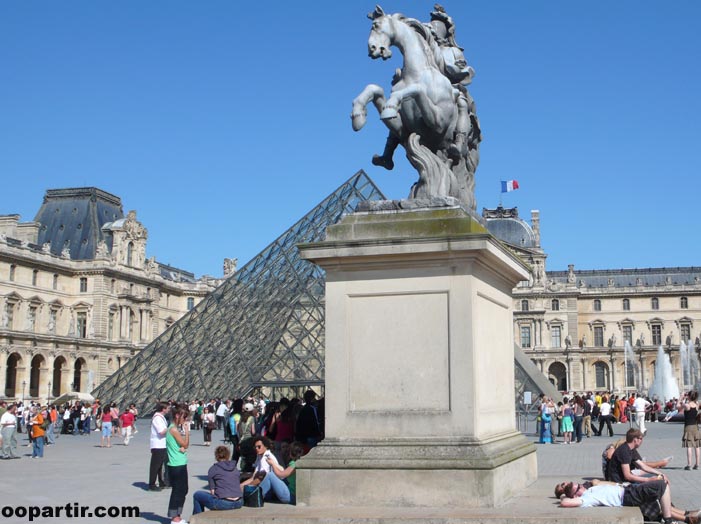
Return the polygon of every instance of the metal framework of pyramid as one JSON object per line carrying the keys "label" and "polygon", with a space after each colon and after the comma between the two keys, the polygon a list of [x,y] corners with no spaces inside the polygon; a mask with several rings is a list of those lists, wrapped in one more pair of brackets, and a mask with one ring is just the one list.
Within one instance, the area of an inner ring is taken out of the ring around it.
{"label": "metal framework of pyramid", "polygon": [[[242,397],[255,391],[277,399],[282,396],[301,397],[305,389],[312,387],[323,394],[324,384],[325,312],[325,273],[316,265],[300,258],[296,244],[324,240],[327,226],[337,223],[344,213],[353,212],[359,202],[386,198],[362,170],[353,176],[228,279],[194,308],[100,385],[92,394],[97,398],[122,405],[133,402],[146,414],[160,398],[182,400]],[[551,394],[551,385],[526,356],[517,354],[515,359],[516,399],[526,390]]]}
{"label": "metal framework of pyramid", "polygon": [[300,258],[296,244],[324,240],[327,227],[339,221],[342,215],[354,211],[359,202],[386,198],[362,170],[353,176],[245,265],[183,317],[105,381],[93,393],[94,397],[123,404],[131,402],[148,411],[157,399],[236,398],[257,390],[278,397],[282,395],[300,396],[308,386],[323,391],[324,373],[325,273],[316,265]]}

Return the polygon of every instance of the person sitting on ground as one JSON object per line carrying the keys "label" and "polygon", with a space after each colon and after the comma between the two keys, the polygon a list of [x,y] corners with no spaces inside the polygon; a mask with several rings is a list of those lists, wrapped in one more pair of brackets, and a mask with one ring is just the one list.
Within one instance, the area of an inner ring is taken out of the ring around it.
{"label": "person sitting on ground", "polygon": [[[610,481],[608,467],[610,461],[613,454],[618,447],[626,442],[625,437],[615,442],[608,445],[602,454],[602,471],[603,477],[606,481]],[[670,463],[673,457],[671,456],[655,461],[644,461],[649,467],[657,469],[664,468]],[[632,471],[635,474],[643,475],[644,473],[641,469],[637,468]]]}
{"label": "person sitting on ground", "polygon": [[231,456],[227,446],[217,446],[214,454],[217,462],[211,466],[208,472],[209,491],[200,490],[195,492],[193,496],[193,515],[203,512],[205,508],[212,510],[221,510],[240,509],[243,504],[243,494],[240,479],[240,473],[235,462],[230,460]]}
{"label": "person sitting on ground", "polygon": [[275,475],[281,479],[286,480],[289,489],[290,497],[290,504],[295,505],[296,503],[296,461],[303,455],[304,447],[300,442],[294,442],[289,447],[288,453],[289,459],[287,462],[287,466],[283,469],[274,457],[268,457],[267,461],[271,466]]}
{"label": "person sitting on ground", "polygon": [[593,507],[597,506],[616,507],[624,506],[639,507],[646,520],[657,520],[659,512],[661,511],[663,523],[669,524],[675,521],[685,522],[689,524],[698,524],[701,511],[696,510],[684,512],[672,506],[671,499],[671,490],[667,482],[663,480],[651,480],[653,481],[640,484],[632,484],[625,486],[613,483],[603,482],[588,488],[583,484],[572,482],[563,482],[555,486],[555,496],[560,499],[560,506],[565,508],[580,507]]}
{"label": "person sitting on ground", "polygon": [[[290,503],[290,492],[288,487],[283,480],[276,475],[275,471],[282,469],[271,451],[271,442],[267,437],[257,436],[252,438],[257,457],[255,462],[254,473],[258,474],[265,471],[265,478],[259,483],[266,500],[270,500],[273,493],[280,502],[286,504]],[[240,485],[244,486],[252,484],[255,476]]]}
{"label": "person sitting on ground", "polygon": [[[630,428],[626,434],[626,442],[618,447],[614,452],[608,465],[608,472],[607,479],[616,482],[625,482],[638,483],[651,482],[657,479],[668,481],[667,477],[661,472],[645,463],[637,450],[642,445],[644,436],[640,429]],[[636,466],[643,472],[637,475],[634,471]],[[645,476],[644,473],[650,474],[652,476]]]}

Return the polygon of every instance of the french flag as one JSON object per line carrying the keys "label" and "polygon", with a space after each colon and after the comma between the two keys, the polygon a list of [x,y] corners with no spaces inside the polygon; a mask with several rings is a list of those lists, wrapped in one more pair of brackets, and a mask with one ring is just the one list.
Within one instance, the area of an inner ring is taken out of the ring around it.
{"label": "french flag", "polygon": [[517,180],[510,180],[506,181],[501,181],[501,192],[504,193],[513,191],[519,189],[519,185]]}

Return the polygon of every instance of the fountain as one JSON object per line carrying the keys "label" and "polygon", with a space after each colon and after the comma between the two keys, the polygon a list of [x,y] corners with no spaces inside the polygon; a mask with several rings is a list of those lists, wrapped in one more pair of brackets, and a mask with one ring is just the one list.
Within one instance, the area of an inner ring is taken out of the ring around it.
{"label": "fountain", "polygon": [[689,362],[690,363],[689,370],[690,375],[689,380],[690,388],[699,391],[701,378],[700,374],[701,370],[701,364],[699,361],[699,355],[695,350],[696,346],[690,338],[686,343]]}
{"label": "fountain", "polygon": [[682,388],[686,388],[687,385],[691,383],[690,370],[690,363],[689,352],[687,351],[687,347],[684,341],[682,340],[679,347],[681,368],[682,372]]}
{"label": "fountain", "polygon": [[[624,387],[625,391],[629,387],[633,386],[635,391],[637,392],[641,391],[640,374],[640,367],[637,361],[629,341],[625,339],[624,346],[624,373],[625,371]],[[631,379],[631,370],[632,372],[632,382]]]}
{"label": "fountain", "polygon": [[660,345],[658,351],[655,367],[655,375],[653,383],[649,390],[649,398],[657,397],[659,400],[664,401],[674,398],[679,398],[679,387],[673,373],[671,363],[668,355],[666,354],[662,345]]}

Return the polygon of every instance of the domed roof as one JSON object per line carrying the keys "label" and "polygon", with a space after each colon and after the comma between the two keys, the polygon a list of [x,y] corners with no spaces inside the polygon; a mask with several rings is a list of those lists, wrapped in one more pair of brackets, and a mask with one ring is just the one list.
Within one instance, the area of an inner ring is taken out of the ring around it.
{"label": "domed roof", "polygon": [[517,208],[506,209],[501,206],[496,209],[492,210],[484,208],[483,213],[489,232],[500,240],[512,246],[519,248],[537,248],[536,236],[530,225],[518,217],[518,212]]}

